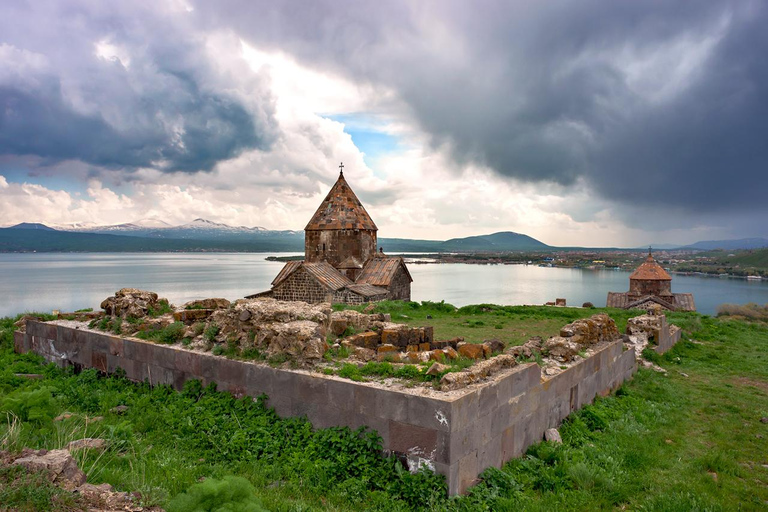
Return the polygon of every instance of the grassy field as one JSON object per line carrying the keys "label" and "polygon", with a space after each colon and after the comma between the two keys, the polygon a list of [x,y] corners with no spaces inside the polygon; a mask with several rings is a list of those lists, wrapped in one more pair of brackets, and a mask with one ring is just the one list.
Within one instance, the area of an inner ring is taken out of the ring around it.
{"label": "grassy field", "polygon": [[[13,354],[11,346],[12,319],[0,319],[0,443],[3,449],[56,448],[80,437],[103,437],[111,443],[107,451],[76,454],[91,483],[109,482],[120,490],[142,492],[144,503],[162,505],[171,510],[191,510],[185,491],[193,487],[197,496],[215,492],[216,486],[236,485],[249,502],[234,509],[283,511],[350,510],[638,510],[651,511],[696,510],[759,510],[768,507],[768,424],[759,421],[768,415],[768,326],[764,323],[705,317],[695,314],[673,314],[669,318],[685,330],[684,340],[657,362],[669,371],[667,376],[643,369],[616,393],[569,417],[562,427],[563,445],[544,443],[531,447],[526,456],[509,462],[501,470],[487,470],[468,496],[447,499],[442,477],[428,473],[409,475],[396,461],[379,456],[379,442],[374,434],[338,429],[313,430],[305,419],[280,419],[260,401],[238,400],[191,383],[183,393],[129,382],[119,376],[103,377],[91,370],[77,374],[43,365],[37,356]],[[501,308],[481,306],[458,309],[433,304],[415,305],[385,305],[396,319],[423,326],[429,314],[441,338],[461,335],[474,342],[491,336],[519,343],[531,335],[550,335],[575,318],[603,311],[555,308]],[[37,476],[0,468],[0,510],[77,510],[78,502],[43,484]],[[623,327],[629,312],[608,311]],[[43,373],[44,379],[33,380],[17,377],[15,373]],[[124,415],[109,410],[122,403],[130,407]],[[53,421],[64,410],[74,414],[69,420]],[[234,475],[246,480],[223,480]]]}
{"label": "grassy field", "polygon": [[[491,338],[500,339],[508,345],[520,345],[533,336],[540,336],[544,339],[558,334],[562,326],[575,320],[604,312],[609,314],[616,322],[621,333],[625,331],[627,318],[639,315],[638,311],[600,308],[576,308],[541,306],[500,306],[489,304],[474,305],[456,308],[449,304],[429,302],[420,303],[414,302],[384,301],[377,304],[374,312],[391,314],[392,322],[405,323],[414,327],[433,326],[435,338],[441,340],[464,337],[466,341],[478,343]],[[677,320],[684,323],[688,317],[684,314],[672,313],[667,316],[670,321]],[[335,309],[354,309],[362,312],[365,306],[352,306],[334,305]]]}

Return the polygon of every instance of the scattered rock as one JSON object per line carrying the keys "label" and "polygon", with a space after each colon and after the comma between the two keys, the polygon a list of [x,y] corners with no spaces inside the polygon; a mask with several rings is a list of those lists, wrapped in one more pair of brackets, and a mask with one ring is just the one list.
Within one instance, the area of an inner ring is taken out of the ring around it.
{"label": "scattered rock", "polygon": [[760,420],[760,422],[765,424],[768,423],[768,417],[762,417]]}
{"label": "scattered rock", "polygon": [[433,319],[432,315],[428,315],[427,314],[426,319],[431,319],[429,320]]}
{"label": "scattered rock", "polygon": [[442,362],[445,360],[446,356],[445,352],[442,350],[435,350],[429,352],[429,359],[432,360],[443,363]]}
{"label": "scattered rock", "polygon": [[376,305],[372,303],[368,305],[363,309],[363,313],[368,314],[373,313],[374,309],[375,311]]}
{"label": "scattered rock", "polygon": [[106,440],[99,438],[83,438],[85,439],[74,440],[68,443],[67,450],[72,451],[83,449],[93,449],[98,450],[106,448],[107,444]]}
{"label": "scattered rock", "polygon": [[449,369],[450,367],[446,365],[442,364],[438,362],[433,363],[429,368],[426,373],[426,374],[431,376],[435,376]]}
{"label": "scattered rock", "polygon": [[667,444],[671,444],[669,445],[673,444],[673,441],[670,439],[666,439],[665,442]]}
{"label": "scattered rock", "polygon": [[509,347],[504,353],[517,357],[531,358],[536,354],[540,354],[541,352],[543,340],[538,336],[530,338],[524,345]]}
{"label": "scattered rock", "polygon": [[30,454],[26,456],[16,459],[12,464],[21,466],[31,471],[38,471],[47,473],[50,481],[68,490],[72,490],[85,483],[86,479],[86,475],[79,469],[76,462],[68,450],[53,450],[46,452],[42,450],[39,452]]}
{"label": "scattered rock", "polygon": [[125,405],[119,405],[110,409],[110,412],[116,414],[121,415],[125,413],[129,410],[129,406]]}
{"label": "scattered rock", "polygon": [[238,321],[244,322],[248,321],[251,317],[252,316],[250,311],[246,309],[243,309],[238,317]]}
{"label": "scattered rock", "polygon": [[448,359],[453,360],[457,359],[459,356],[458,352],[452,347],[451,348],[450,346],[443,349],[442,350]]}
{"label": "scattered rock", "polygon": [[545,431],[544,436],[545,440],[559,444],[562,444],[562,439],[558,429],[554,428],[550,428]]}
{"label": "scattered rock", "polygon": [[352,353],[352,357],[353,357],[364,362],[372,361],[377,358],[377,353],[375,350],[366,348],[358,347],[354,347],[354,351]]}
{"label": "scattered rock", "polygon": [[492,353],[498,353],[502,352],[505,348],[505,343],[498,339],[490,339],[484,341],[483,344],[487,345],[490,349]]}
{"label": "scattered rock", "polygon": [[72,413],[66,412],[65,412],[54,418],[55,423],[56,422],[65,420],[70,418],[74,415]]}
{"label": "scattered rock", "polygon": [[14,375],[17,377],[24,378],[32,380],[35,380],[44,378],[44,376],[40,374],[17,373],[16,373]]}

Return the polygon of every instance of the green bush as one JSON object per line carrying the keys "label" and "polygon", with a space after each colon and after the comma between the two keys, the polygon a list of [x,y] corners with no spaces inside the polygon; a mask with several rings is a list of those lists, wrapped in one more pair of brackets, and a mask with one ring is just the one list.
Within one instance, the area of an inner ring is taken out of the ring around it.
{"label": "green bush", "polygon": [[186,492],[178,495],[169,503],[167,508],[168,512],[258,512],[267,511],[256,497],[254,487],[243,477],[227,476],[220,480],[209,479],[197,484],[192,485]]}
{"label": "green bush", "polygon": [[22,422],[43,423],[50,422],[54,416],[56,411],[52,396],[53,387],[42,387],[37,389],[27,390],[22,389],[15,391],[0,399],[0,415],[4,416],[8,414],[12,414],[18,417]]}

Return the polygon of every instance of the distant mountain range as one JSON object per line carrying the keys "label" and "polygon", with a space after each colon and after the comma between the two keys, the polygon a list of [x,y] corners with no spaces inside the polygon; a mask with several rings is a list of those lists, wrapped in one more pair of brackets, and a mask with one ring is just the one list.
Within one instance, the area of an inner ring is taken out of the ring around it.
{"label": "distant mountain range", "polygon": [[[7,228],[0,228],[0,252],[147,252],[192,251],[272,252],[302,252],[304,248],[304,231],[282,230],[271,230],[261,227],[231,226],[200,218],[179,226],[172,226],[161,219],[149,218],[134,222],[109,226],[74,224],[49,226],[38,223],[23,223]],[[491,234],[450,239],[445,241],[392,238],[378,238],[379,245],[387,252],[492,252],[543,251],[564,249],[547,245],[527,235],[513,232],[499,232]],[[763,238],[749,238],[737,240],[703,241],[683,247],[663,245],[653,247],[667,249],[726,250],[749,249],[768,247],[768,240]]]}

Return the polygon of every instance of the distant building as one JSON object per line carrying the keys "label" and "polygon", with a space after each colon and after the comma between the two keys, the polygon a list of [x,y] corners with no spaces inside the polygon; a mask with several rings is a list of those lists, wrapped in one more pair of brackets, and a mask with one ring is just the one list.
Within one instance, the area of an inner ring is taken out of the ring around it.
{"label": "distant building", "polygon": [[626,309],[648,309],[657,305],[668,311],[696,311],[693,295],[689,293],[671,293],[671,276],[653,259],[650,249],[647,258],[630,276],[630,288],[628,292],[621,293],[617,292],[608,292],[607,307]]}
{"label": "distant building", "polygon": [[290,301],[298,300],[311,303],[324,302],[356,304],[384,300],[410,300],[412,278],[402,257],[387,256],[381,250],[377,252],[377,227],[344,178],[343,167],[338,179],[305,228],[305,260],[288,262],[273,281],[271,290],[248,297],[270,296],[276,299]]}

